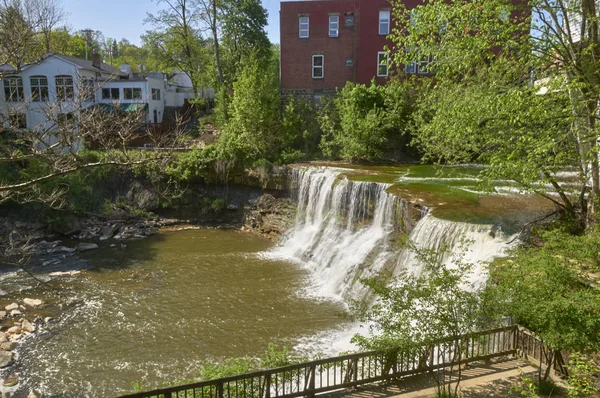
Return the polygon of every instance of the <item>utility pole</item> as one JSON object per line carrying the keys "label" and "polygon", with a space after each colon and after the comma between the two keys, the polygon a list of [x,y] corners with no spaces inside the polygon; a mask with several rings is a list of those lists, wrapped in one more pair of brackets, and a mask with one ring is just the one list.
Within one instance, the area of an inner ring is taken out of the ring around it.
{"label": "utility pole", "polygon": [[86,48],[86,60],[89,60],[88,49],[91,43],[90,44],[92,36],[92,35],[94,31],[91,29],[85,29],[81,31],[85,36]]}

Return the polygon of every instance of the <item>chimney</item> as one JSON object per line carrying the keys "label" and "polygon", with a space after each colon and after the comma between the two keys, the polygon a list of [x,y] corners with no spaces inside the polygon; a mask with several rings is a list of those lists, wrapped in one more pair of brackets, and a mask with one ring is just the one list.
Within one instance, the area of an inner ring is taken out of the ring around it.
{"label": "chimney", "polygon": [[101,68],[101,59],[99,54],[95,51],[92,55],[92,65],[97,68]]}
{"label": "chimney", "polygon": [[123,73],[128,75],[129,77],[131,74],[131,68],[129,64],[127,63],[122,63],[120,66],[120,71]]}

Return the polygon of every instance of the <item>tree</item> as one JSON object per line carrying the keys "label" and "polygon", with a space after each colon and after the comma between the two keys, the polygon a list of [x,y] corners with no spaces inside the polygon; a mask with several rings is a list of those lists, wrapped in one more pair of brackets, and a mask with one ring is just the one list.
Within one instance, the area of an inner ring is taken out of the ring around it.
{"label": "tree", "polygon": [[62,7],[61,8],[60,0],[31,0],[31,8],[40,33],[43,37],[45,52],[47,53],[51,52],[52,48],[51,32],[65,20],[66,14]]}
{"label": "tree", "polygon": [[20,0],[2,0],[0,3],[0,57],[2,57],[0,63],[7,63],[13,65],[19,72],[22,66],[34,59],[37,53],[38,42],[36,33],[37,21],[31,10],[29,1],[23,2]]}
{"label": "tree", "polygon": [[267,63],[272,56],[272,49],[265,30],[267,22],[268,13],[259,0],[245,0],[239,1],[227,0],[222,2],[221,19],[222,31],[222,54],[221,61],[224,77],[224,81],[230,88],[242,72],[246,60],[255,59],[260,59]]}
{"label": "tree", "polygon": [[[385,277],[379,276],[364,281],[374,294],[375,302],[371,308],[362,314],[362,320],[370,324],[370,332],[369,336],[357,335],[352,339],[360,348],[394,352],[411,353],[419,364],[424,364],[432,355],[431,348],[443,339],[452,339],[448,346],[440,349],[438,356],[450,361],[450,370],[447,375],[443,369],[438,373],[438,392],[444,396],[457,397],[458,390],[462,374],[462,366],[461,362],[464,349],[459,336],[476,331],[486,317],[483,311],[482,300],[480,290],[470,280],[474,264],[467,264],[460,255],[453,255],[453,266],[446,266],[439,261],[443,254],[443,250],[439,252],[414,248],[422,269],[416,272],[412,270],[404,270],[388,284]],[[453,371],[455,366],[457,370],[456,385],[452,386]]]}
{"label": "tree", "polygon": [[598,269],[598,242],[600,233],[596,226],[593,232],[582,236],[572,236],[560,230],[549,231],[544,234],[545,242],[543,248],[519,248],[512,258],[499,261],[491,269],[491,278],[488,288],[491,302],[499,306],[498,311],[513,317],[513,321],[527,327],[535,333],[556,352],[562,350],[595,353],[600,349],[600,311],[600,289],[594,286],[587,272]]}
{"label": "tree", "polygon": [[[420,106],[416,142],[430,160],[458,162],[481,162],[493,166],[482,173],[489,178],[508,178],[520,183],[523,189],[544,194],[552,190],[559,196],[554,201],[564,213],[579,221],[582,226],[592,222],[600,193],[596,119],[599,103],[600,72],[596,66],[600,48],[598,33],[598,12],[594,0],[536,0],[515,4],[507,0],[484,1],[480,0],[433,0],[410,11],[399,1],[393,1],[397,27],[391,36],[394,43],[393,59],[397,66],[414,65],[434,71],[436,76]],[[567,168],[575,170],[578,178],[568,181],[561,180],[555,171]],[[543,79],[532,85],[532,79]]]}
{"label": "tree", "polygon": [[198,0],[202,15],[202,18],[212,35],[212,43],[214,50],[215,60],[218,76],[218,81],[219,85],[222,85],[224,80],[222,67],[221,65],[219,29],[220,15],[220,8],[217,4],[217,0]]}
{"label": "tree", "polygon": [[84,37],[78,34],[71,34],[68,29],[63,27],[64,28],[54,29],[50,34],[51,45],[52,51],[57,53],[75,57],[85,59],[86,55],[86,42]]}
{"label": "tree", "polygon": [[277,153],[279,138],[279,111],[280,107],[278,73],[277,63],[272,60],[266,65],[256,57],[251,57],[233,87],[233,97],[228,108],[229,119],[224,128],[218,144],[222,159],[235,161],[243,164],[249,161],[265,158],[272,158]]}
{"label": "tree", "polygon": [[149,31],[143,37],[144,41],[152,50],[158,53],[164,67],[176,68],[186,73],[192,81],[196,97],[199,89],[207,79],[203,74],[206,68],[206,47],[204,41],[200,38],[199,31],[201,20],[196,3],[190,0],[157,0],[157,4],[162,4],[166,7],[155,14],[147,14],[146,23],[152,25],[155,30]]}
{"label": "tree", "polygon": [[394,82],[384,86],[379,86],[373,81],[370,86],[348,83],[329,104],[325,104],[320,113],[321,128],[324,133],[321,143],[321,148],[326,155],[333,158],[339,157],[351,160],[369,160],[381,158],[385,152],[395,147],[404,140],[404,136],[408,132],[412,110],[411,89],[406,85]]}

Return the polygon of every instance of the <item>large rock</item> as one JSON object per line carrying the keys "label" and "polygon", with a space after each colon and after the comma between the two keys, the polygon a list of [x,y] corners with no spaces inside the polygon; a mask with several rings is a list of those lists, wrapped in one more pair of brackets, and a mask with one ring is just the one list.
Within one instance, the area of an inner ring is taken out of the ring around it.
{"label": "large rock", "polygon": [[77,245],[76,250],[80,252],[91,250],[98,249],[99,246],[97,244],[93,243],[88,243],[82,242]]}
{"label": "large rock", "polygon": [[0,311],[0,319],[2,319],[6,317],[7,313],[6,311]]}
{"label": "large rock", "polygon": [[14,326],[10,328],[7,331],[8,334],[17,334],[21,333],[21,327],[19,326]]}
{"label": "large rock", "polygon": [[9,341],[11,342],[5,342],[1,344],[0,345],[0,349],[2,349],[4,351],[13,351],[18,345],[18,343],[13,341]]}
{"label": "large rock", "polygon": [[41,393],[35,390],[31,390],[27,398],[41,398]]}
{"label": "large rock", "polygon": [[74,270],[72,271],[60,271],[52,272],[47,275],[51,276],[72,276],[81,274],[81,271],[79,270]]}
{"label": "large rock", "polygon": [[77,249],[76,247],[72,248],[70,248],[63,246],[58,246],[54,248],[49,250],[48,252],[51,253],[72,253],[76,251]]}
{"label": "large rock", "polygon": [[27,332],[31,332],[29,333],[35,332],[36,328],[26,319],[24,319],[21,324],[21,327],[22,331]]}
{"label": "large rock", "polygon": [[13,361],[13,355],[11,352],[1,351],[0,352],[0,369],[5,368],[11,365]]}
{"label": "large rock", "polygon": [[101,233],[100,240],[107,240],[111,238],[117,233],[120,228],[120,226],[116,224],[112,224],[114,225],[108,225],[104,227],[101,229]]}
{"label": "large rock", "polygon": [[16,309],[15,309],[10,312],[11,317],[18,317],[22,315],[22,312],[20,310]]}
{"label": "large rock", "polygon": [[13,303],[11,304],[6,306],[5,309],[7,311],[11,311],[19,308],[19,305],[17,303]]}
{"label": "large rock", "polygon": [[25,298],[23,301],[24,304],[31,307],[35,308],[40,306],[43,304],[42,300],[37,299]]}

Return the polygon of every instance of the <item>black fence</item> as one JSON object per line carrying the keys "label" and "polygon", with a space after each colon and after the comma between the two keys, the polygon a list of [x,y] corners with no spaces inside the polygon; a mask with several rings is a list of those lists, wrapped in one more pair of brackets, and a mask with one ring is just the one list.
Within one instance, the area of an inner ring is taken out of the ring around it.
{"label": "black fence", "polygon": [[469,334],[450,339],[442,340],[435,344],[412,352],[380,352],[374,351],[347,355],[223,378],[122,396],[121,398],[289,398],[307,396],[350,387],[409,376],[449,367],[458,364],[514,355],[534,360],[543,366],[547,366],[551,360],[556,373],[566,373],[561,355],[550,355],[551,351],[540,339],[524,329],[515,325],[506,327]]}

